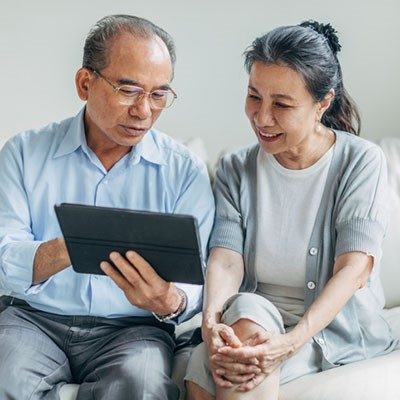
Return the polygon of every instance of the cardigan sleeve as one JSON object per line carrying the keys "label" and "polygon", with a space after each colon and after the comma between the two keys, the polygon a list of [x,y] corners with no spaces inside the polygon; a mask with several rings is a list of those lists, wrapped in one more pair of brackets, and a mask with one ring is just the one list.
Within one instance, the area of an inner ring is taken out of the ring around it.
{"label": "cardigan sleeve", "polygon": [[377,145],[373,145],[360,154],[345,174],[344,185],[339,195],[336,223],[336,232],[337,236],[335,253],[335,257],[347,252],[358,251],[370,254],[379,260],[382,252],[381,247],[387,224],[388,217],[387,194],[387,170],[385,157],[381,149]]}
{"label": "cardigan sleeve", "polygon": [[244,235],[240,202],[240,179],[242,164],[235,163],[233,159],[233,155],[229,155],[221,159],[216,174],[214,185],[214,194],[216,205],[216,212],[214,224],[209,247],[223,247],[237,252],[243,255]]}

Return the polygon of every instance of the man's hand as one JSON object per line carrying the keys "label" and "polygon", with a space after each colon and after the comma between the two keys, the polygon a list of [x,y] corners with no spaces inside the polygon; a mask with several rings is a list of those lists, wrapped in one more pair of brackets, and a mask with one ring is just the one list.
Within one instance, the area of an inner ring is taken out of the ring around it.
{"label": "man's hand", "polygon": [[134,251],[127,251],[126,258],[116,252],[110,253],[110,259],[113,265],[106,261],[101,262],[100,267],[117,285],[124,293],[130,303],[138,307],[155,313],[159,315],[167,315],[176,311],[181,303],[181,297],[175,285],[162,279],[155,271],[147,261]]}

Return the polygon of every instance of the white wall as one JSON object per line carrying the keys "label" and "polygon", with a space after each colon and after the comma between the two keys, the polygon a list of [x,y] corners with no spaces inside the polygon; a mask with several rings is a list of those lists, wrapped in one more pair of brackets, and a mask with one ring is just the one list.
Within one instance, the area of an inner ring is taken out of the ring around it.
{"label": "white wall", "polygon": [[310,18],[332,23],[339,32],[343,48],[340,58],[344,72],[345,84],[359,105],[363,120],[362,135],[373,140],[389,135],[400,137],[398,101],[400,89],[400,2],[396,0],[384,0],[369,2],[362,0],[302,0],[273,1],[269,0],[249,0],[245,1],[213,0],[192,1],[188,0],[98,0],[94,1],[52,0],[0,0],[0,141],[22,130],[43,125],[75,114],[82,106],[75,93],[73,76],[80,65],[84,38],[91,25],[102,16],[112,13],[128,13],[146,17],[170,32],[176,40],[178,56],[174,86],[179,96],[177,103],[163,114],[156,126],[173,136],[185,139],[195,136],[203,137],[212,160],[223,148],[251,143],[254,139],[243,112],[243,103],[246,85],[246,75],[243,69],[242,52],[254,37],[278,25],[295,24]]}

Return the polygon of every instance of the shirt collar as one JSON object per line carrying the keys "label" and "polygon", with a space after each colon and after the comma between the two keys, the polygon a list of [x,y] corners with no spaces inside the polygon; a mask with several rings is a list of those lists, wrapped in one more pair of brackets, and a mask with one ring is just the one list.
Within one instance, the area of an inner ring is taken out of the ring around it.
{"label": "shirt collar", "polygon": [[[77,115],[72,120],[66,133],[60,143],[54,157],[55,158],[63,156],[72,153],[80,147],[88,154],[88,148],[86,140],[84,120],[85,110],[84,106]],[[167,164],[165,157],[156,140],[156,136],[157,134],[155,130],[150,129],[139,143],[135,146],[132,149],[129,156],[129,161],[136,164],[142,158],[150,162],[161,165]]]}
{"label": "shirt collar", "polygon": [[71,122],[68,128],[55,153],[54,158],[60,157],[69,154],[73,152],[80,147],[87,148],[85,133],[84,122],[84,117],[85,107],[83,107],[77,115],[73,117]]}
{"label": "shirt collar", "polygon": [[156,139],[157,134],[155,130],[150,129],[143,138],[131,151],[130,155],[130,159],[133,163],[134,161],[139,162],[140,158],[142,158],[149,162],[161,165],[166,165],[167,163],[164,153],[162,152]]}

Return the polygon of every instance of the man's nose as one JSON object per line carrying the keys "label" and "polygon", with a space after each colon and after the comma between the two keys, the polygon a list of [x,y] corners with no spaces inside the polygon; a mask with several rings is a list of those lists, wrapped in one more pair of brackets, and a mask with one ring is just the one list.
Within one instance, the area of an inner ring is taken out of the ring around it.
{"label": "man's nose", "polygon": [[152,109],[150,103],[149,95],[145,93],[144,93],[136,100],[135,104],[130,107],[129,111],[131,115],[139,117],[141,119],[145,119],[151,117],[152,113]]}

